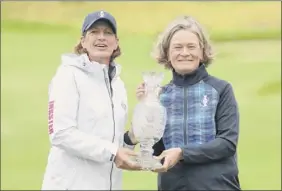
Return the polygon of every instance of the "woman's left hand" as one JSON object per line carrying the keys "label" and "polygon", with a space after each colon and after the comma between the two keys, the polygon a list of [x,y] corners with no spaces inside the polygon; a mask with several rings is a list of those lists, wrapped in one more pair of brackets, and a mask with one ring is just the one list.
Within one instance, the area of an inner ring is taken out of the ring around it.
{"label": "woman's left hand", "polygon": [[[136,97],[138,101],[140,101],[146,96],[146,92],[145,83],[143,82],[140,84],[139,85],[136,90]],[[156,90],[156,94],[159,96],[161,91],[161,87],[158,87]]]}
{"label": "woman's left hand", "polygon": [[136,90],[136,96],[139,102],[140,101],[144,98],[144,97],[146,93],[145,90],[145,83],[143,82],[140,84],[139,85]]}
{"label": "woman's left hand", "polygon": [[156,157],[154,157],[158,160],[162,160],[164,157],[164,163],[161,167],[154,170],[152,171],[155,172],[166,172],[171,168],[175,166],[183,157],[183,153],[181,148],[173,148],[166,150],[162,152],[162,154]]}

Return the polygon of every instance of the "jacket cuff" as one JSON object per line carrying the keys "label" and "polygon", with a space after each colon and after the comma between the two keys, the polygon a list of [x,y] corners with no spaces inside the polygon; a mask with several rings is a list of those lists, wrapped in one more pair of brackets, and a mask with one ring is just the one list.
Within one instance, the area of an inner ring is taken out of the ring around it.
{"label": "jacket cuff", "polygon": [[131,146],[135,146],[136,144],[133,143],[130,138],[128,134],[130,132],[126,131],[128,132],[124,133],[124,143],[127,145]]}
{"label": "jacket cuff", "polygon": [[112,144],[108,146],[108,150],[110,154],[109,159],[112,163],[115,159],[115,155],[116,156],[118,150],[118,146],[113,144]]}

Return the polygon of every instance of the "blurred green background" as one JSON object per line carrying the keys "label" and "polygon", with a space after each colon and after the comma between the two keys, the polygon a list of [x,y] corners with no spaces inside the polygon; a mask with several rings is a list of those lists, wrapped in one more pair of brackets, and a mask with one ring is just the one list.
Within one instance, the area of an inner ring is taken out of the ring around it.
{"label": "blurred green background", "polygon": [[[26,2],[1,2],[1,136],[1,190],[14,189],[40,189],[43,175],[45,169],[49,147],[49,143],[47,131],[47,98],[48,84],[60,62],[60,54],[72,51],[80,36],[80,28],[84,17],[87,13],[99,9],[104,9],[111,12],[117,18],[122,55],[117,61],[123,66],[122,76],[129,93],[130,117],[137,101],[134,94],[136,86],[141,82],[141,71],[151,69],[165,71],[166,77],[164,84],[171,79],[171,73],[159,66],[150,56],[150,52],[157,36],[171,20],[180,15],[192,15],[201,22],[209,32],[217,54],[215,62],[208,70],[211,74],[228,81],[232,83],[240,108],[241,119],[239,147],[239,165],[242,188],[247,190],[281,189],[281,56],[281,2]],[[123,189],[157,189],[156,174],[149,172],[125,172]]]}

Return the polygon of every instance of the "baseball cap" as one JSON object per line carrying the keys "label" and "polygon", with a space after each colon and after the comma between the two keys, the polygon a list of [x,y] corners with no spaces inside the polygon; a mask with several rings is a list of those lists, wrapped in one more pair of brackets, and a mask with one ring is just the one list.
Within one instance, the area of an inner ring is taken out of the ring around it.
{"label": "baseball cap", "polygon": [[106,20],[111,26],[114,33],[117,34],[117,26],[115,18],[109,13],[105,11],[101,10],[100,11],[96,11],[88,14],[85,18],[81,29],[82,35],[97,21],[100,20]]}

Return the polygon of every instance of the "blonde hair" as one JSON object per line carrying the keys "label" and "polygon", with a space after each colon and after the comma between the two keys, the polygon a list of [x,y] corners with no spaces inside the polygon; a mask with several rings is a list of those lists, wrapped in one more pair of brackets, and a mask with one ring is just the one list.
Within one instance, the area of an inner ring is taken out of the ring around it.
{"label": "blonde hair", "polygon": [[164,65],[164,67],[168,69],[172,69],[172,66],[169,60],[168,49],[169,51],[170,42],[174,34],[178,31],[187,29],[196,34],[198,38],[200,43],[200,47],[203,51],[203,60],[200,61],[205,64],[207,66],[211,64],[214,57],[213,50],[211,44],[210,44],[208,35],[205,33],[203,27],[193,18],[189,16],[184,16],[176,19],[171,22],[163,32],[159,36],[156,43],[152,53],[152,55],[156,60],[159,64]]}
{"label": "blonde hair", "polygon": [[[84,54],[86,53],[87,55],[87,50],[84,48],[83,47],[80,41],[79,42],[74,48],[74,53],[79,55]],[[121,55],[121,51],[119,45],[116,50],[114,50],[112,55],[111,56],[110,62],[114,61],[113,60]]]}

